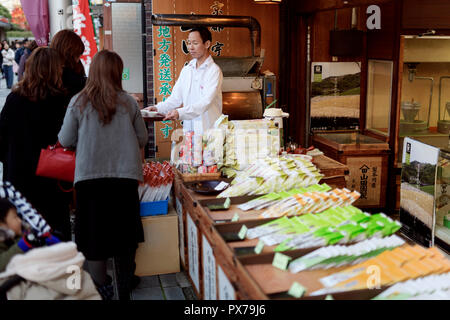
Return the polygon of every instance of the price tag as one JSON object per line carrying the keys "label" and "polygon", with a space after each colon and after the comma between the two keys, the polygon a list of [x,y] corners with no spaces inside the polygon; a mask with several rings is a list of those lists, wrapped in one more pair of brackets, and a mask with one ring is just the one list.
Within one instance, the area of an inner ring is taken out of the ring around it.
{"label": "price tag", "polygon": [[262,251],[264,247],[264,243],[263,241],[259,241],[256,247],[255,248],[255,252],[256,254],[260,254]]}
{"label": "price tag", "polygon": [[241,229],[238,234],[239,239],[243,240],[244,239],[245,239],[248,229],[246,226],[247,225],[243,225]]}
{"label": "price tag", "polygon": [[227,198],[224,203],[224,208],[227,209],[230,207],[231,202],[230,198]]}
{"label": "price tag", "polygon": [[229,185],[229,184],[223,181],[219,183],[214,189],[217,191],[221,191],[228,187]]}
{"label": "price tag", "polygon": [[301,298],[304,294],[306,291],[306,289],[301,285],[297,282],[294,282],[288,292],[288,294],[296,298]]}
{"label": "price tag", "polygon": [[286,270],[289,263],[292,258],[278,252],[276,252],[272,264],[273,266],[282,270]]}
{"label": "price tag", "polygon": [[237,213],[236,212],[231,221],[233,222],[237,222],[239,219],[239,214]]}

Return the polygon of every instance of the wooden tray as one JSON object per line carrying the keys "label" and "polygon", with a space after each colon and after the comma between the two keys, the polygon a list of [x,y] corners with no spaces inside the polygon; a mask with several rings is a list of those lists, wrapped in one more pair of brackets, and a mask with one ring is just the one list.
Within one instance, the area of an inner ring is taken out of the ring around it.
{"label": "wooden tray", "polygon": [[218,180],[221,176],[221,172],[213,173],[182,173],[177,169],[176,168],[176,173],[180,176],[183,181],[184,182],[205,181],[214,180]]}

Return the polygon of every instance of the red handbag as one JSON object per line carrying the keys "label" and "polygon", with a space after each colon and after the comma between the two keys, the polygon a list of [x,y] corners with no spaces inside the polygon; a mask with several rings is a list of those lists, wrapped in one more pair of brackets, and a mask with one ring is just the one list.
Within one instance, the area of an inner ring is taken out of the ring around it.
{"label": "red handbag", "polygon": [[75,163],[75,151],[60,147],[56,146],[48,146],[47,149],[42,149],[40,155],[38,164],[35,175],[64,181],[72,182],[74,181]]}

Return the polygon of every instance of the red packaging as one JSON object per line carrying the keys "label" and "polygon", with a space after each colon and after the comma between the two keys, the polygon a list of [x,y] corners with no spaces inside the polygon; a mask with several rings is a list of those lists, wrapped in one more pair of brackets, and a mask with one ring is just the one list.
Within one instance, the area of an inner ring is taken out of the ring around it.
{"label": "red packaging", "polygon": [[217,165],[215,165],[207,167],[207,173],[217,173],[218,171]]}
{"label": "red packaging", "polygon": [[201,166],[199,167],[198,168],[198,173],[206,173],[208,172],[208,168],[205,166]]}

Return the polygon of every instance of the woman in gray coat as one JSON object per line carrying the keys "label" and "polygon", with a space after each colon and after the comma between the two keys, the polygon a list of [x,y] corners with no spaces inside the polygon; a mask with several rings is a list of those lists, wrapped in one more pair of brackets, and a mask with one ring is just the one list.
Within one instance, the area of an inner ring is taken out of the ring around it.
{"label": "woman in gray coat", "polygon": [[63,147],[76,147],[76,166],[74,183],[77,197],[76,204],[75,238],[78,248],[86,257],[88,269],[101,294],[106,298],[111,298],[111,287],[106,275],[106,260],[113,256],[119,267],[119,299],[129,299],[130,285],[135,269],[135,253],[139,242],[144,242],[137,183],[143,179],[141,150],[146,144],[148,137],[147,130],[136,101],[122,89],[123,62],[119,55],[111,51],[101,50],[93,59],[85,88],[70,101],[59,136],[59,141]]}

